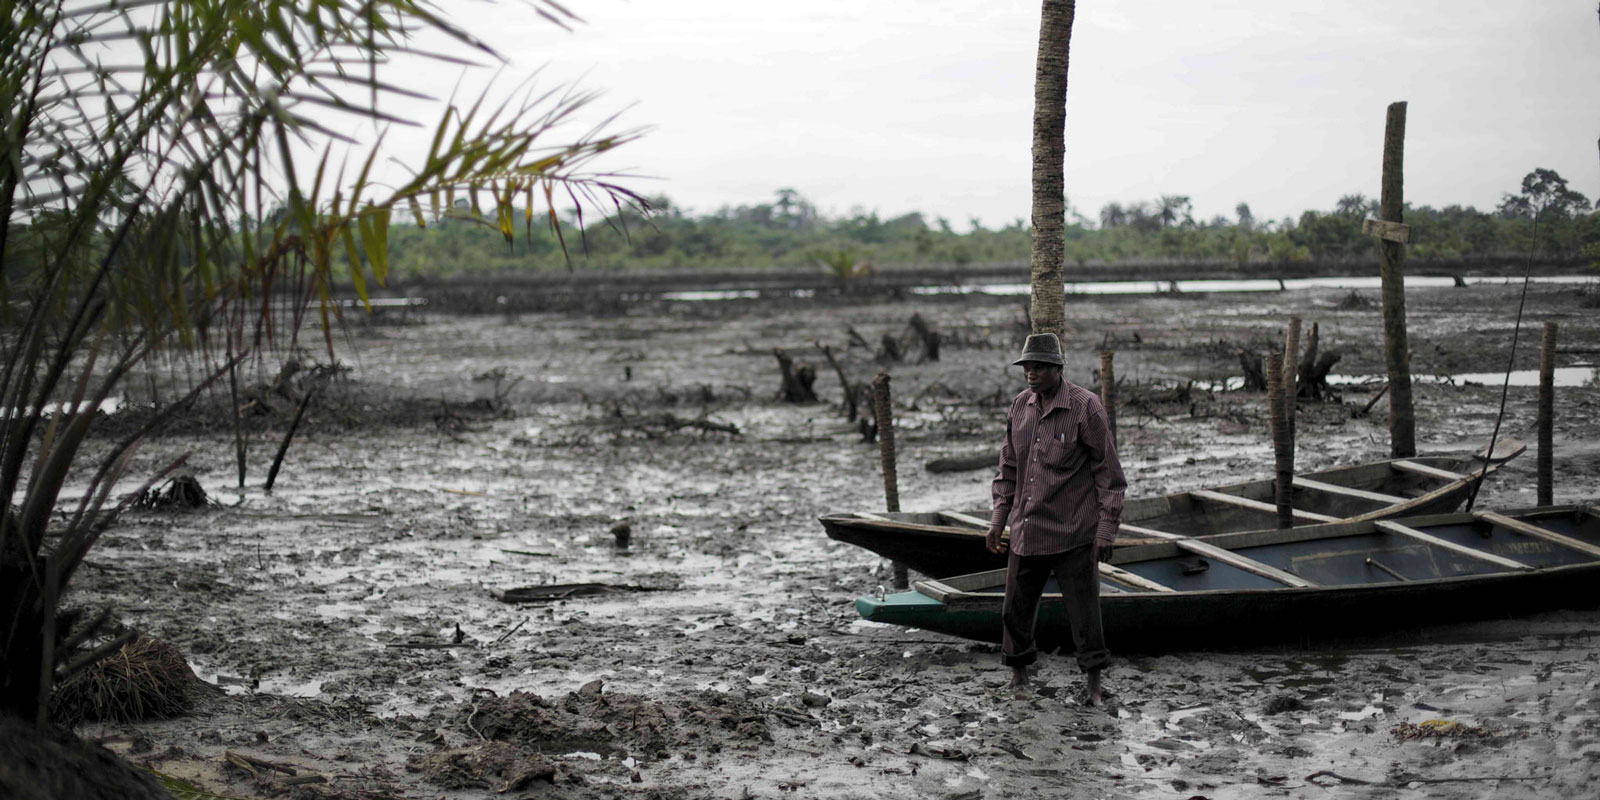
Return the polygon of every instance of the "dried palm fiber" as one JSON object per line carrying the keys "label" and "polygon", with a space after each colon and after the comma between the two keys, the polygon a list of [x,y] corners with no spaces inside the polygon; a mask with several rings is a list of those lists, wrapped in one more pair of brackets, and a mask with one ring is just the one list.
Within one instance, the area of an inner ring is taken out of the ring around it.
{"label": "dried palm fiber", "polygon": [[59,683],[52,698],[53,717],[64,722],[83,720],[133,721],[175,717],[189,711],[200,683],[175,647],[164,641],[140,635],[125,644],[115,652]]}
{"label": "dried palm fiber", "polygon": [[144,509],[156,509],[169,508],[190,509],[203,507],[209,505],[211,501],[204,489],[192,473],[184,472],[169,480],[163,487],[147,489],[133,501],[134,507]]}

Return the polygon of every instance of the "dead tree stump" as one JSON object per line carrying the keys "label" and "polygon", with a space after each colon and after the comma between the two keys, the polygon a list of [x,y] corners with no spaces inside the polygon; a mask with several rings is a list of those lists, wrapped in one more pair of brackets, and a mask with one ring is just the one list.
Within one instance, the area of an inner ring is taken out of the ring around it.
{"label": "dead tree stump", "polygon": [[1313,323],[1304,352],[1299,359],[1298,368],[1298,396],[1319,402],[1334,399],[1336,396],[1328,382],[1327,377],[1336,363],[1341,360],[1342,354],[1336,350],[1320,351],[1320,333],[1318,323]]}
{"label": "dead tree stump", "polygon": [[1243,389],[1247,391],[1259,391],[1267,389],[1268,383],[1260,354],[1242,349],[1239,353],[1239,361],[1244,374]]}
{"label": "dead tree stump", "polygon": [[878,353],[878,359],[883,362],[890,363],[898,363],[904,360],[904,353],[898,341],[886,331],[881,337],[881,348]]}
{"label": "dead tree stump", "polygon": [[940,334],[931,327],[919,313],[914,313],[911,318],[909,324],[921,342],[921,354],[920,361],[925,362],[932,361],[936,362],[940,360]]}
{"label": "dead tree stump", "polygon": [[805,362],[795,364],[792,358],[781,348],[774,348],[774,354],[778,361],[781,375],[780,398],[786,402],[797,403],[810,403],[819,400],[813,387],[816,379],[815,366]]}

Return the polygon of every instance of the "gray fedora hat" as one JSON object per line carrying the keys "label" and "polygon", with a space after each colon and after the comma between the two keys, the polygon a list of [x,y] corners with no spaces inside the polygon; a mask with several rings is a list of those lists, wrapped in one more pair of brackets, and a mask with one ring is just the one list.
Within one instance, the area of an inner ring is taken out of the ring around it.
{"label": "gray fedora hat", "polygon": [[1019,365],[1028,362],[1039,362],[1057,365],[1064,365],[1064,359],[1058,337],[1050,332],[1041,334],[1032,334],[1027,337],[1021,356],[1012,364]]}

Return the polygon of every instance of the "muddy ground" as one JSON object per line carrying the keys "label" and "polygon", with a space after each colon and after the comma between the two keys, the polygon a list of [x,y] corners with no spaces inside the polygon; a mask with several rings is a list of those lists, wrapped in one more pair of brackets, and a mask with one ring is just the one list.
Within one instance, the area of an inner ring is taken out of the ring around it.
{"label": "muddy ground", "polygon": [[[184,451],[215,506],[132,512],[106,536],[77,585],[77,603],[116,605],[124,620],[176,645],[211,690],[191,714],[163,722],[81,726],[136,762],[231,797],[879,798],[1122,797],[1591,797],[1600,773],[1600,611],[1573,611],[1338,642],[1311,642],[1312,630],[1272,649],[1121,656],[1107,676],[1115,704],[1107,711],[1080,705],[1081,677],[1070,657],[1046,657],[1035,692],[1010,694],[995,647],[858,621],[851,600],[889,582],[887,566],[870,553],[827,540],[815,518],[826,511],[882,508],[878,454],[841,415],[839,383],[811,342],[832,342],[852,380],[868,380],[881,366],[866,348],[847,346],[847,325],[875,345],[920,313],[946,335],[939,362],[893,364],[901,504],[915,510],[987,503],[989,473],[927,474],[924,461],[991,446],[1019,374],[1007,365],[1021,337],[1021,298],[940,298],[647,303],[617,315],[420,316],[399,324],[353,324],[338,346],[346,371],[327,382],[270,495],[260,487],[287,420],[281,408],[252,420],[247,488],[238,490],[231,431],[197,416],[145,447],[134,475]],[[1162,493],[1271,472],[1262,394],[1204,388],[1239,373],[1237,349],[1279,347],[1286,316],[1298,313],[1344,354],[1339,374],[1383,373],[1376,293],[1312,290],[1280,293],[1069,298],[1069,380],[1089,385],[1102,346],[1117,350],[1122,456],[1134,495]],[[1413,290],[1408,300],[1417,373],[1503,370],[1515,318],[1516,287]],[[1387,455],[1383,405],[1357,418],[1373,387],[1347,386],[1341,401],[1300,407],[1300,465],[1313,469]],[[1555,456],[1557,502],[1600,499],[1600,393],[1593,380],[1558,393]],[[1499,386],[1419,384],[1419,447],[1428,452],[1482,448],[1495,426]],[[1561,323],[1561,366],[1595,363],[1600,344],[1595,310],[1574,286],[1539,286],[1530,297],[1517,366],[1535,366],[1539,324]],[[774,346],[819,365],[818,404],[780,404]],[[1482,506],[1532,505],[1535,457],[1531,448],[1485,488]],[[581,582],[626,587],[613,593],[522,606],[495,599],[500,589]],[[1534,442],[1534,389],[1512,388],[1502,434]],[[626,551],[615,544],[619,524],[632,534]]]}

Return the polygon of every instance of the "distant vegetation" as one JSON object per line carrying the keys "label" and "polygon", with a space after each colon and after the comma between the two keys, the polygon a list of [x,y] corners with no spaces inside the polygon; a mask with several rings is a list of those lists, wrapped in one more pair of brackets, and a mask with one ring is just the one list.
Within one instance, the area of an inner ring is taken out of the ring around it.
{"label": "distant vegetation", "polygon": [[[426,228],[396,223],[390,230],[390,259],[401,275],[445,275],[464,271],[670,269],[812,267],[834,274],[890,265],[957,265],[1028,261],[1031,235],[1023,218],[998,228],[985,228],[973,220],[959,233],[949,220],[912,213],[886,219],[866,210],[831,219],[792,189],[779,189],[771,203],[723,208],[708,214],[688,214],[665,197],[651,197],[649,214],[627,208],[604,219],[585,218],[583,233],[570,218],[559,236],[537,215],[512,243],[482,234],[463,200],[453,212],[432,218]],[[1153,200],[1108,204],[1092,219],[1069,207],[1066,246],[1068,265],[1187,261],[1247,263],[1332,262],[1374,258],[1373,240],[1361,233],[1362,218],[1377,215],[1377,199],[1357,194],[1340,197],[1329,210],[1307,210],[1297,218],[1257,219],[1246,202],[1237,204],[1234,216],[1196,220],[1189,196],[1165,195]],[[1600,260],[1600,214],[1555,172],[1535,170],[1491,212],[1455,205],[1442,208],[1406,206],[1404,221],[1413,227],[1407,260],[1426,262],[1519,258],[1533,251],[1546,258]],[[1536,246],[1531,220],[1536,212],[1540,221]]]}

